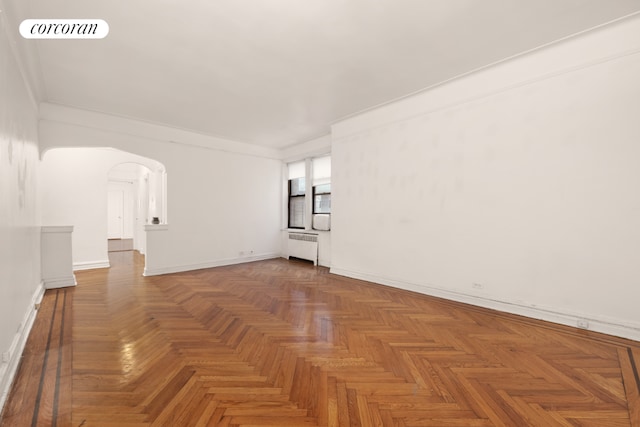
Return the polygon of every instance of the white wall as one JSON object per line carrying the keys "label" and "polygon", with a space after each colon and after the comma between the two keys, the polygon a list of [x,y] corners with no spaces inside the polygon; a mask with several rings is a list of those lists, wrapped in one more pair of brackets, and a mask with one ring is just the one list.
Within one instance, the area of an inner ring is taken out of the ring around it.
{"label": "white wall", "polygon": [[332,160],[333,164],[332,272],[577,326],[580,317],[590,322],[589,328],[640,340],[640,188],[640,18],[634,18],[529,54],[338,123],[333,128]]}
{"label": "white wall", "polygon": [[38,174],[37,106],[29,94],[29,90],[21,75],[20,68],[12,51],[12,41],[5,14],[0,12],[0,352],[4,358],[0,358],[0,411],[5,400],[7,392],[33,319],[33,304],[41,297],[39,204],[36,191]]}
{"label": "white wall", "polygon": [[280,213],[280,161],[244,155],[205,150],[196,147],[169,147],[166,160],[168,179],[168,206],[169,230],[163,234],[167,238],[162,257],[164,267],[154,268],[155,272],[177,271],[238,262],[254,259],[272,258],[280,255],[279,231]]}
{"label": "white wall", "polygon": [[[250,147],[239,153],[230,152],[227,146],[217,140],[212,141],[212,148],[160,139],[162,127],[93,113],[46,105],[42,108],[44,119],[40,124],[40,139],[44,148],[67,146],[109,146],[156,159],[167,168],[167,206],[168,228],[152,238],[157,247],[153,249],[147,246],[148,257],[146,274],[159,274],[280,256],[281,180],[281,162],[274,158],[268,158],[261,148],[252,153]],[[92,203],[91,207],[96,210],[95,216],[84,215],[76,219],[78,229],[88,222],[92,223],[91,227],[106,227],[106,210]],[[78,161],[78,173],[93,177],[100,172],[88,164],[89,154],[83,153]],[[200,140],[200,135],[184,134],[166,127],[166,137]],[[89,249],[95,258],[95,248],[78,249],[77,255],[88,259]],[[46,168],[46,174],[54,175],[59,167]],[[58,150],[52,150],[45,155],[44,164]],[[60,188],[60,184],[51,185]]]}

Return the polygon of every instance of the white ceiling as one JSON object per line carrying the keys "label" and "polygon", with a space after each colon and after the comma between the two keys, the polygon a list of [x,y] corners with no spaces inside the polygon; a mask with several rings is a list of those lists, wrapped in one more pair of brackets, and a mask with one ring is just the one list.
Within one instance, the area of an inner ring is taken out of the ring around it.
{"label": "white ceiling", "polygon": [[639,0],[179,0],[29,0],[29,18],[90,18],[107,20],[111,33],[103,40],[29,40],[37,45],[45,101],[133,118],[278,149],[326,134],[332,122],[351,114],[419,90],[486,65],[640,10]]}

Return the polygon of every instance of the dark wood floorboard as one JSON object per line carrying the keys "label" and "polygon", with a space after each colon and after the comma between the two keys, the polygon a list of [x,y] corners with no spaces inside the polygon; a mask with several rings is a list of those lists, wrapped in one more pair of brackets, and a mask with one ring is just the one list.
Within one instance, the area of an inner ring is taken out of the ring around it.
{"label": "dark wood floorboard", "polygon": [[1,426],[463,426],[640,426],[640,343],[501,313],[329,274],[326,268],[280,259],[146,278],[141,276],[144,260],[136,251],[110,252],[111,268],[77,272],[78,287],[47,291],[31,332],[17,377],[0,421]]}

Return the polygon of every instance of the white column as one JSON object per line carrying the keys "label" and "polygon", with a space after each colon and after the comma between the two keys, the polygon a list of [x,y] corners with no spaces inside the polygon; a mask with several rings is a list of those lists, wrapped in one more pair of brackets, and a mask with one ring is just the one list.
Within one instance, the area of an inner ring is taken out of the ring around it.
{"label": "white column", "polygon": [[166,273],[163,269],[167,264],[167,258],[164,250],[167,246],[167,233],[169,229],[169,224],[146,224],[144,228],[146,236],[146,243],[145,266],[143,274],[145,276],[151,276]]}

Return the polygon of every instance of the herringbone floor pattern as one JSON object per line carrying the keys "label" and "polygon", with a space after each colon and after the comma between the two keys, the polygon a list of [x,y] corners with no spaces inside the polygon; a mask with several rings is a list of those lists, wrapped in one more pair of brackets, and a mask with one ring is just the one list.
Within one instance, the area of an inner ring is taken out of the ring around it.
{"label": "herringbone floor pattern", "polygon": [[112,268],[77,273],[78,288],[48,292],[27,347],[21,370],[2,419],[2,426],[466,426],[640,426],[640,381],[638,377],[639,343],[512,316],[337,276],[304,263],[275,260],[146,278],[141,276],[142,257],[132,252],[111,253]]}

